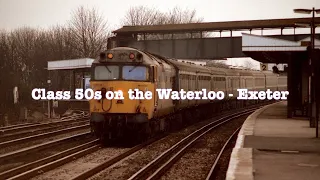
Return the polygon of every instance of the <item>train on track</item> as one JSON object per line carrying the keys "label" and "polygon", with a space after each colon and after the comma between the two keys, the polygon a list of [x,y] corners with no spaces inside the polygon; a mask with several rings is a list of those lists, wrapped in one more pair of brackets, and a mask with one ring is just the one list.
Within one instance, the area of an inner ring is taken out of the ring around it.
{"label": "train on track", "polygon": [[[226,109],[245,107],[249,104],[258,103],[258,100],[237,100],[238,93],[237,89],[259,90],[260,91],[269,89],[272,91],[282,91],[287,89],[287,77],[267,71],[239,70],[224,68],[219,68],[197,65],[159,56],[151,53],[128,47],[117,47],[100,53],[100,55],[92,64],[91,78],[90,85],[93,90],[102,92],[102,99],[97,100],[93,99],[89,101],[91,118],[90,121],[92,132],[99,138],[104,141],[122,138],[140,137],[139,138],[149,137],[159,132],[165,131],[192,123],[198,119],[204,118],[208,114],[216,113]],[[157,89],[170,89],[173,91],[202,91],[204,88],[207,92],[212,91],[216,92],[221,91],[226,95],[233,94],[233,96],[225,96],[222,100],[198,99],[168,99],[160,98]],[[138,89],[143,92],[152,91],[152,99],[129,99],[128,89]],[[124,99],[107,99],[104,94],[110,91],[122,91]]]}

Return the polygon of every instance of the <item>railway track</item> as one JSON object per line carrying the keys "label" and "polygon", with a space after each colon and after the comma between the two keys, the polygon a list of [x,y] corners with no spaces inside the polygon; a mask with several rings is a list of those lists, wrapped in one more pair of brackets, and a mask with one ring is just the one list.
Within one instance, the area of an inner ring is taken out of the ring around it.
{"label": "railway track", "polygon": [[[101,147],[97,139],[82,145],[72,148],[68,149],[64,151],[42,159],[11,169],[4,172],[0,173],[0,179],[4,178],[9,180],[29,179],[48,171],[49,171],[71,162],[78,158],[80,158],[86,155],[91,154],[99,150]],[[133,153],[157,140],[158,139],[154,139],[146,142],[142,144],[138,145],[119,155],[115,157],[108,161],[108,163],[103,163],[98,166],[101,170],[117,162]],[[87,175],[92,173],[96,173],[98,167],[96,167],[91,170],[87,171]],[[107,149],[109,148],[104,148]]]}
{"label": "railway track", "polygon": [[97,150],[101,147],[98,143],[98,140],[94,140],[87,143],[68,149],[59,153],[57,153],[48,157],[43,158],[12,169],[8,170],[4,172],[0,173],[0,179],[28,179],[36,176],[39,175],[39,172],[43,173],[44,172],[51,170],[60,166],[64,164],[72,161],[77,158],[84,156]]}
{"label": "railway track", "polygon": [[43,133],[47,133],[64,129],[70,127],[80,126],[83,125],[88,124],[88,120],[86,119],[80,119],[77,121],[71,122],[67,125],[59,125],[48,127],[33,130],[18,132],[12,134],[8,134],[0,135],[0,142],[3,142],[15,140],[21,138],[26,138],[26,137],[38,135]]}
{"label": "railway track", "polygon": [[227,147],[227,146],[231,144],[232,139],[235,139],[237,134],[238,134],[239,130],[240,132],[241,127],[237,128],[239,129],[236,129],[226,142],[224,144],[219,153],[216,157],[212,166],[208,174],[207,175],[206,180],[210,180],[215,178],[215,174],[217,173],[218,165],[219,162],[221,158],[223,153],[226,151]]}
{"label": "railway track", "polygon": [[13,151],[31,146],[43,143],[47,141],[52,141],[52,140],[81,133],[90,131],[90,126],[87,118],[83,118],[82,114],[69,117],[65,118],[65,120],[55,122],[51,123],[45,123],[51,126],[43,128],[38,128],[34,130],[24,131],[18,131],[12,134],[4,134],[0,136],[0,154],[3,154],[7,152]]}
{"label": "railway track", "polygon": [[20,124],[12,125],[8,126],[0,127],[0,131],[13,128],[22,127],[30,125],[36,124],[38,123],[24,123]]}
{"label": "railway track", "polygon": [[178,159],[182,157],[189,147],[195,144],[195,142],[208,133],[214,129],[215,129],[226,123],[231,121],[236,118],[246,115],[253,112],[255,110],[246,110],[246,111],[227,116],[218,120],[208,124],[199,129],[183,139],[170,148],[155,159],[141,169],[129,178],[129,180],[146,179],[158,179],[162,177]]}
{"label": "railway track", "polygon": [[24,132],[29,131],[35,131],[43,128],[47,128],[65,125],[69,125],[71,123],[75,122],[79,122],[79,120],[88,119],[89,117],[89,115],[84,113],[82,114],[78,114],[66,117],[61,118],[61,120],[52,122],[42,123],[33,123],[21,125],[4,127],[5,128],[0,129],[0,137],[9,134],[15,134]]}
{"label": "railway track", "polygon": [[140,144],[128,150],[123,153],[112,158],[104,162],[77,176],[72,179],[74,180],[81,180],[89,178],[94,175],[107,168],[118,162],[131,155],[137,152],[147,146],[162,138],[163,136],[160,137],[148,140],[147,142]]}
{"label": "railway track", "polygon": [[[74,110],[75,114],[69,115],[61,118],[59,121],[62,120],[66,120],[72,118],[76,118],[81,116],[84,117],[89,117],[89,113],[85,111],[76,110],[75,112]],[[0,131],[9,129],[13,129],[18,128],[27,127],[31,125],[42,124],[40,123],[23,123],[19,124],[11,125],[8,126],[0,127]]]}
{"label": "railway track", "polygon": [[[29,179],[35,177],[41,179],[41,174],[48,172],[50,177],[56,175],[50,171],[55,170],[62,172],[65,172],[64,168],[59,168],[63,165],[70,164],[69,167],[76,166],[75,159],[80,159],[87,155],[93,156],[94,153],[100,151],[109,152],[108,149],[101,148],[97,140],[93,139],[90,141],[76,146],[72,146],[62,151],[34,160],[25,163],[21,165],[9,168],[4,171],[0,169],[0,179]],[[227,116],[221,118],[202,127],[193,133],[192,133],[174,145],[165,152],[167,155],[162,154],[140,170],[135,173],[130,179],[152,179],[158,176],[161,176],[161,172],[165,172],[165,169],[170,167],[172,163],[167,163],[168,159],[173,159],[172,164],[179,156],[183,155],[183,152],[189,147],[184,147],[187,145],[191,146],[195,141],[205,134],[213,129],[226,123],[237,117],[250,113],[258,107]],[[76,177],[73,176],[73,179],[87,179],[97,174],[115,164],[135,154],[149,145],[153,147],[153,143],[165,136],[164,134],[162,137],[155,138],[127,150],[112,155],[104,161],[100,161],[98,165],[94,165],[94,161],[86,170],[77,173],[75,172]],[[13,156],[2,157],[0,154],[0,164],[6,160],[32,153],[41,151],[60,144],[66,144],[66,142],[72,142],[72,137],[69,137],[47,143],[38,146],[27,148],[26,151],[13,153]],[[84,136],[89,136],[89,132],[80,135],[77,137]],[[174,154],[181,151],[181,155],[176,155]],[[164,164],[169,164],[169,166],[165,168]],[[101,156],[100,159],[105,159],[105,156]],[[214,168],[212,166],[212,172],[214,172]],[[160,164],[154,163],[156,162],[160,162]],[[160,156],[167,156],[165,158]],[[220,158],[221,152],[218,158]],[[72,179],[71,177],[66,179]]]}
{"label": "railway track", "polygon": [[[0,137],[0,148],[8,147],[9,146],[13,146],[19,144],[42,139],[57,135],[58,135],[75,131],[83,129],[89,129],[90,127],[89,123],[86,123],[86,124],[69,128],[66,128],[59,130],[46,133],[39,134],[22,138],[5,141],[3,141],[3,138],[7,138],[6,136],[4,137]],[[15,135],[12,136],[15,137]]]}
{"label": "railway track", "polygon": [[[146,166],[131,177],[130,179],[145,179],[152,169],[153,171],[158,172],[153,168],[160,166],[158,163],[162,162],[170,156],[174,156],[174,160],[183,154],[176,155],[172,154],[178,150],[181,154],[184,151],[198,139],[205,134],[215,128],[224,124],[225,123],[230,121],[235,118],[248,114],[252,112],[257,108],[247,110],[240,113],[236,113],[219,119],[204,126],[198,130],[192,133],[167,150],[167,151],[151,162]],[[123,153],[105,161],[89,170],[84,172],[73,178],[75,180],[87,179],[97,174],[113,165],[139,151],[149,145],[160,139],[154,139],[139,145]]]}
{"label": "railway track", "polygon": [[[22,174],[24,178],[32,174],[32,169],[39,168],[44,170],[50,167],[60,166],[64,162],[72,161],[75,157],[79,157],[86,154],[90,153],[100,147],[98,144],[98,140],[92,136],[90,130],[89,131],[90,126],[87,119],[89,114],[84,112],[83,113],[61,118],[61,121],[47,123],[27,124],[19,125],[2,128],[2,132],[17,132],[10,134],[4,134],[0,135],[0,148],[5,152],[0,155],[0,162],[3,166],[0,167],[0,179],[14,178],[15,179],[20,177],[16,175]],[[49,142],[43,142],[33,145],[29,146],[25,145],[19,149],[10,151],[10,147],[18,145],[18,147],[27,142],[35,142],[36,140],[45,141],[45,138],[49,138]],[[28,136],[28,134],[37,133],[38,132],[45,132],[45,133]],[[46,127],[41,129],[31,130],[35,127],[37,128]],[[51,139],[55,136],[60,139]],[[29,130],[29,132],[21,131],[19,130]],[[60,135],[65,135],[66,133],[67,137],[63,137]],[[23,136],[23,135],[27,136],[20,138],[14,138]],[[65,126],[71,126],[69,128]]]}
{"label": "railway track", "polygon": [[4,154],[0,154],[0,164],[3,164],[0,168],[0,179],[5,179],[10,175],[15,172],[15,173],[20,172],[22,167],[24,168],[23,170],[33,167],[35,164],[39,166],[42,163],[49,162],[43,159],[49,158],[47,159],[52,160],[56,158],[60,158],[64,155],[72,154],[75,151],[84,150],[80,148],[92,147],[93,144],[98,142],[92,136],[90,132],[85,132],[74,135],[58,139],[28,147],[18,150]]}

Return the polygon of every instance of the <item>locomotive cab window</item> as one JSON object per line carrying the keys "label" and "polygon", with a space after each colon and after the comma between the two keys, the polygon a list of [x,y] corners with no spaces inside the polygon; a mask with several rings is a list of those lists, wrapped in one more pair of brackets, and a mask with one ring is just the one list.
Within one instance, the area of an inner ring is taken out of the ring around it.
{"label": "locomotive cab window", "polygon": [[94,76],[95,80],[110,80],[119,79],[119,66],[96,66],[94,70]]}
{"label": "locomotive cab window", "polygon": [[123,79],[126,80],[138,80],[145,81],[149,79],[149,71],[147,67],[143,66],[123,66],[122,73]]}

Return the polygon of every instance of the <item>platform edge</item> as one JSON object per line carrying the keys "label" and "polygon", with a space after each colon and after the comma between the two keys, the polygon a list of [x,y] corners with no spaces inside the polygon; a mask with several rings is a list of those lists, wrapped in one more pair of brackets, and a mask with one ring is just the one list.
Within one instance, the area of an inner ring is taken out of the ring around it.
{"label": "platform edge", "polygon": [[243,125],[238,135],[235,147],[233,148],[229,163],[228,168],[226,175],[226,180],[238,180],[242,179],[249,180],[253,180],[254,175],[253,166],[253,149],[251,148],[244,148],[244,143],[245,137],[250,135],[254,135],[254,131],[255,123],[257,118],[260,114],[271,106],[276,105],[274,104],[282,103],[282,101],[274,103],[265,106],[257,110],[248,116]]}

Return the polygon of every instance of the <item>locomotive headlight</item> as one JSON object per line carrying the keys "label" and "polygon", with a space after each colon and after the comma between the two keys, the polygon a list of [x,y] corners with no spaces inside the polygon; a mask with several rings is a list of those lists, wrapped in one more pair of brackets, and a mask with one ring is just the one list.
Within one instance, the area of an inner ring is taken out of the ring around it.
{"label": "locomotive headlight", "polygon": [[112,59],[113,58],[113,54],[109,53],[108,53],[107,57],[109,58],[107,59]]}
{"label": "locomotive headlight", "polygon": [[132,52],[129,56],[130,59],[134,59],[135,57],[135,56]]}

